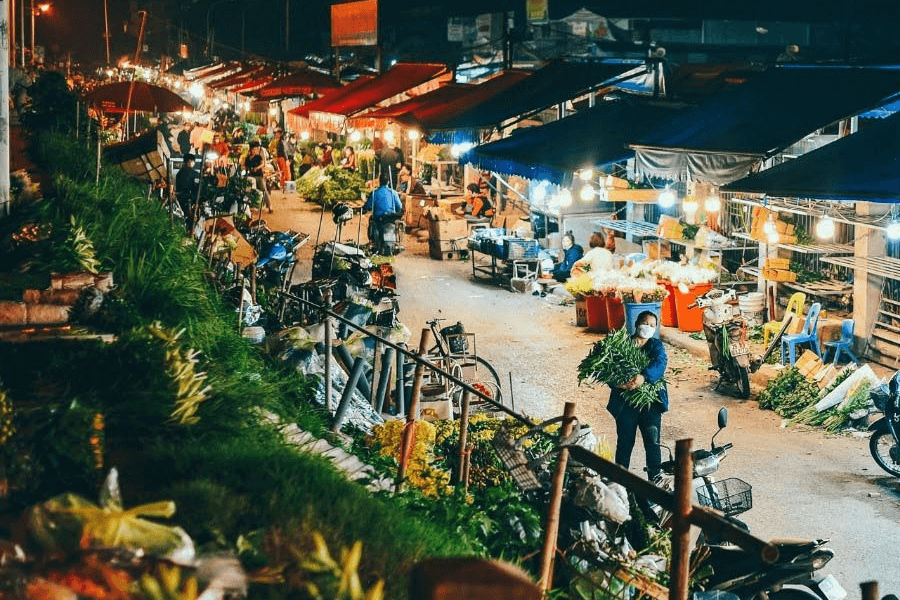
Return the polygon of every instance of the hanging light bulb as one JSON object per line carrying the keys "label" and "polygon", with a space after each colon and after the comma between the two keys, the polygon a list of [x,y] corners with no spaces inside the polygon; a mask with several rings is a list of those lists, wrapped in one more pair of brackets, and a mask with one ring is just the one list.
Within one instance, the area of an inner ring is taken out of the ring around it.
{"label": "hanging light bulb", "polygon": [[657,202],[660,208],[664,209],[668,209],[672,207],[675,203],[676,197],[674,192],[670,188],[666,188],[659,194]]}
{"label": "hanging light bulb", "polygon": [[586,184],[581,187],[580,193],[579,195],[581,200],[585,202],[589,202],[593,200],[595,196],[595,189],[590,184]]}
{"label": "hanging light bulb", "polygon": [[819,221],[816,225],[815,230],[816,236],[821,239],[829,239],[833,238],[835,231],[835,221],[826,213]]}
{"label": "hanging light bulb", "polygon": [[900,239],[900,221],[894,219],[886,228],[886,235],[889,240],[894,241]]}
{"label": "hanging light bulb", "polygon": [[532,196],[535,201],[539,203],[543,202],[547,196],[547,188],[549,185],[548,181],[545,180],[540,182],[534,190]]}
{"label": "hanging light bulb", "polygon": [[408,133],[408,136],[410,140],[415,140],[419,139],[420,135],[419,131],[414,129],[410,129]]}
{"label": "hanging light bulb", "polygon": [[359,142],[362,138],[362,133],[358,130],[353,130],[350,136],[350,140],[355,143]]}
{"label": "hanging light bulb", "polygon": [[767,220],[763,226],[763,233],[770,237],[774,234],[778,235],[777,234],[777,228],[773,214],[769,214]]}
{"label": "hanging light bulb", "polygon": [[269,115],[274,116],[276,116],[278,112],[278,110],[275,106],[271,106],[269,110]]}
{"label": "hanging light bulb", "polygon": [[590,181],[593,177],[593,170],[589,168],[580,171],[579,176],[580,180],[585,182]]}
{"label": "hanging light bulb", "polygon": [[301,132],[301,139],[305,141],[309,139],[310,138],[310,134],[309,131],[305,131],[307,130]]}
{"label": "hanging light bulb", "polygon": [[705,212],[710,213],[718,213],[721,209],[721,202],[718,196],[713,195],[705,199],[704,206]]}
{"label": "hanging light bulb", "polygon": [[385,131],[384,136],[385,141],[390,142],[388,143],[393,143],[395,139],[395,135],[393,131],[389,129]]}
{"label": "hanging light bulb", "polygon": [[767,233],[767,242],[770,244],[776,244],[780,241],[780,237],[777,231],[773,231],[775,232]]}
{"label": "hanging light bulb", "polygon": [[698,208],[698,203],[691,196],[685,199],[682,207],[686,215],[693,216],[696,212]]}
{"label": "hanging light bulb", "polygon": [[558,195],[559,205],[562,207],[569,207],[572,203],[572,195],[570,190],[564,188]]}

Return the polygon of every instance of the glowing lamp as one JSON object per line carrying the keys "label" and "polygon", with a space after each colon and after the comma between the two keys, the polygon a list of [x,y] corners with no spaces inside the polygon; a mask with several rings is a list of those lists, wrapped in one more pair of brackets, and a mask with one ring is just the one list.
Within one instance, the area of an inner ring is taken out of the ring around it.
{"label": "glowing lamp", "polygon": [[675,203],[676,197],[674,192],[667,188],[660,193],[658,197],[657,202],[660,208],[667,209],[672,207]]}
{"label": "glowing lamp", "polygon": [[586,184],[582,186],[579,195],[580,199],[585,202],[589,202],[593,200],[595,196],[595,189],[590,184]]}
{"label": "glowing lamp", "polygon": [[815,230],[816,236],[821,239],[829,239],[833,238],[835,231],[835,222],[830,216],[826,215],[816,224]]}

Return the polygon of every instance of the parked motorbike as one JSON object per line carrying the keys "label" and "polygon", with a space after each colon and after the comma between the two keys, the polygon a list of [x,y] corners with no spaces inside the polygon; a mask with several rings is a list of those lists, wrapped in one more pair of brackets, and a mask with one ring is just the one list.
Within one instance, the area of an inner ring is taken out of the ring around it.
{"label": "parked motorbike", "polygon": [[898,415],[898,399],[900,399],[900,372],[896,372],[888,384],[879,386],[870,392],[870,397],[878,409],[883,413],[883,417],[871,424],[869,428],[872,433],[869,444],[870,452],[876,463],[887,472],[896,477],[900,477],[900,438],[898,434],[900,430],[900,415]]}
{"label": "parked motorbike", "polygon": [[748,398],[750,393],[749,375],[751,362],[746,323],[736,308],[730,303],[736,299],[737,295],[734,289],[724,290],[714,289],[697,298],[689,307],[697,306],[703,309],[703,328],[708,343],[712,368],[721,374],[715,390],[724,385],[731,386],[735,391],[734,396],[743,399]]}
{"label": "parked motorbike", "polygon": [[[833,551],[826,547],[828,539],[806,540],[773,540],[780,556],[774,564],[766,564],[760,556],[719,540],[706,538],[701,535],[697,540],[695,551],[699,556],[705,555],[702,565],[711,567],[711,575],[703,582],[706,590],[733,593],[742,600],[841,600],[848,595],[834,576],[816,573],[833,558]],[[721,408],[718,415],[719,429],[712,438],[710,450],[700,449],[691,452],[694,461],[693,478],[694,499],[697,504],[719,510],[737,524],[749,529],[744,523],[733,517],[752,508],[752,487],[741,479],[729,478],[717,481],[712,477],[733,444],[715,445],[715,438],[727,424],[727,409]],[[660,487],[672,489],[674,480],[675,462],[671,458],[671,450],[666,447],[671,459],[662,463],[662,473],[656,482]]]}
{"label": "parked motorbike", "polygon": [[372,221],[371,232],[372,251],[376,254],[387,256],[392,256],[397,254],[404,249],[400,244],[400,235],[402,231],[403,223],[402,218],[396,215],[390,215],[381,217],[371,217]]}

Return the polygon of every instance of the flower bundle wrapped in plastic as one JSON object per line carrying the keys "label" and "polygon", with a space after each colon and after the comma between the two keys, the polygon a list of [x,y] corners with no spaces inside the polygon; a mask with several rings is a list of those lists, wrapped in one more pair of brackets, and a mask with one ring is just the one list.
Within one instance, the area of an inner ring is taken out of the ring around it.
{"label": "flower bundle wrapped in plastic", "polygon": [[[649,363],[649,359],[635,343],[623,327],[596,343],[589,354],[580,364],[578,370],[579,385],[586,380],[607,384],[611,387],[619,387],[630,381],[640,374]],[[634,408],[643,409],[658,401],[658,393],[664,384],[664,379],[653,383],[646,382],[633,390],[623,390],[626,399]]]}
{"label": "flower bundle wrapped in plastic", "polygon": [[574,297],[577,299],[581,299],[594,294],[593,282],[591,278],[588,274],[584,274],[577,277],[569,279],[564,285],[565,289]]}
{"label": "flower bundle wrapped in plastic", "polygon": [[645,279],[635,279],[630,286],[621,288],[620,292],[623,302],[628,303],[641,303],[662,302],[668,294],[667,290],[653,281]]}
{"label": "flower bundle wrapped in plastic", "polygon": [[661,261],[653,267],[652,272],[658,279],[668,281],[675,285],[682,283],[686,285],[695,285],[715,282],[718,277],[717,270],[703,266],[691,265],[681,265],[677,263],[669,261]]}

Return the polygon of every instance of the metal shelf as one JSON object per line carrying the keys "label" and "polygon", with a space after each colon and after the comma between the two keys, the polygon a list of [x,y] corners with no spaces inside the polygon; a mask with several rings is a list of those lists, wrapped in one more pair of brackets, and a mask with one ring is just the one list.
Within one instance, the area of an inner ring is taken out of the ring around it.
{"label": "metal shelf", "polygon": [[811,245],[781,244],[776,244],[780,248],[803,254],[853,254],[855,251],[854,246],[849,244],[815,244]]}
{"label": "metal shelf", "polygon": [[848,268],[865,270],[869,274],[879,276],[898,281],[900,281],[900,259],[885,257],[836,256],[827,256],[820,258],[822,262]]}
{"label": "metal shelf", "polygon": [[657,231],[657,225],[643,221],[609,220],[600,219],[592,222],[598,227],[609,229],[623,233],[643,237],[651,237],[658,238]]}

